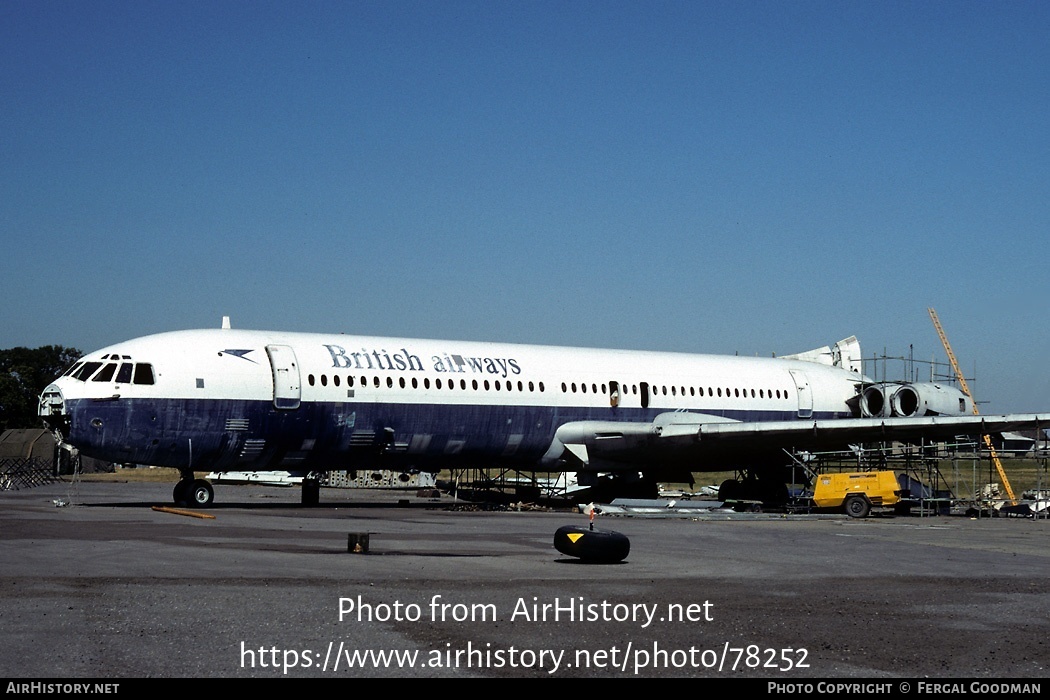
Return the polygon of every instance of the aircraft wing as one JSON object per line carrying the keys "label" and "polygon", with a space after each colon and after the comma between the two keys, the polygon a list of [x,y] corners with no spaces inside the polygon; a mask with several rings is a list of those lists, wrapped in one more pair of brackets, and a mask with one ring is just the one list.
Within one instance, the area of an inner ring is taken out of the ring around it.
{"label": "aircraft wing", "polygon": [[914,442],[925,440],[937,441],[962,435],[977,437],[1009,430],[1032,429],[1050,426],[1050,414],[1007,414],[982,416],[932,416],[905,418],[864,418],[759,422],[690,422],[677,419],[661,425],[661,416],[652,424],[661,440],[680,443],[714,441],[725,444],[754,440],[765,441],[802,449],[845,447],[850,444],[891,441]]}
{"label": "aircraft wing", "polygon": [[618,464],[622,467],[654,460],[701,465],[704,459],[736,457],[743,459],[782,454],[783,450],[847,450],[850,445],[894,441],[909,443],[944,440],[964,435],[976,437],[1008,430],[1033,429],[1050,426],[1050,414],[1024,414],[831,419],[741,422],[717,416],[686,412],[672,412],[659,415],[652,423],[585,421],[569,423],[560,427],[546,460],[563,459],[572,454],[578,461],[596,468]]}

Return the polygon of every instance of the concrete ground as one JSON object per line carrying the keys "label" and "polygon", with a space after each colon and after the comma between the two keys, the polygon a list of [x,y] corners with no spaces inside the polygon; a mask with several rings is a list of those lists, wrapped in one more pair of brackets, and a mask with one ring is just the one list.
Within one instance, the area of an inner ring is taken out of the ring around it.
{"label": "concrete ground", "polygon": [[[0,492],[0,677],[20,679],[266,677],[689,677],[797,680],[824,678],[963,678],[1039,680],[1050,674],[1050,521],[1014,518],[904,517],[866,518],[717,514],[679,518],[599,517],[595,527],[627,535],[631,553],[619,564],[591,564],[559,553],[551,543],[559,526],[588,524],[585,516],[569,512],[491,512],[457,509],[451,497],[427,498],[408,493],[322,489],[320,507],[303,508],[296,488],[219,485],[207,519],[152,508],[170,505],[172,483],[79,483]],[[367,534],[368,553],[348,552],[348,541]]]}

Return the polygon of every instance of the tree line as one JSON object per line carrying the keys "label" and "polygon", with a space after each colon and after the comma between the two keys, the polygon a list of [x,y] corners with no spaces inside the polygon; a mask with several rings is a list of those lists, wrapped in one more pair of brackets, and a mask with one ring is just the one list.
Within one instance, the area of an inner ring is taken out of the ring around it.
{"label": "tree line", "polygon": [[0,351],[0,430],[38,428],[43,426],[37,414],[38,399],[44,388],[58,377],[84,354],[76,348],[50,345],[36,348],[17,347]]}

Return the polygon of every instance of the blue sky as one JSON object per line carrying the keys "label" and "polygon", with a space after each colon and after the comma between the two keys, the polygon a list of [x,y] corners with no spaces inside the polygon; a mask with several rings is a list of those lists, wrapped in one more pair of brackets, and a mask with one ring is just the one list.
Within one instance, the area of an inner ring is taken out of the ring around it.
{"label": "blue sky", "polygon": [[857,334],[865,354],[946,361],[926,308],[935,308],[985,413],[1050,410],[1044,252],[1050,218],[1050,5],[1044,2],[715,2],[396,2],[1,1],[0,13],[0,230],[6,243],[0,284],[0,348],[57,344],[89,350],[150,332],[219,325],[224,314],[238,327],[765,355],[791,353]]}

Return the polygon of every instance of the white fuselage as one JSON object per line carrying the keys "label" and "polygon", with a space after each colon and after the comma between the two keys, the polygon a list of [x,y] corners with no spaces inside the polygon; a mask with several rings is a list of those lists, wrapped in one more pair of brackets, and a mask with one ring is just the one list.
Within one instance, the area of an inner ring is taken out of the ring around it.
{"label": "white fuselage", "polygon": [[[314,470],[372,468],[380,459],[392,467],[434,469],[454,464],[502,463],[557,468],[562,456],[552,451],[556,431],[567,423],[648,425],[663,413],[688,412],[712,423],[854,418],[864,377],[841,367],[800,360],[360,336],[216,329],[169,332],[127,341],[87,355],[43,393],[41,414],[64,418],[63,439],[87,455],[115,462],[132,462],[199,470],[294,468]],[[624,468],[632,468],[632,453],[623,454]]]}

